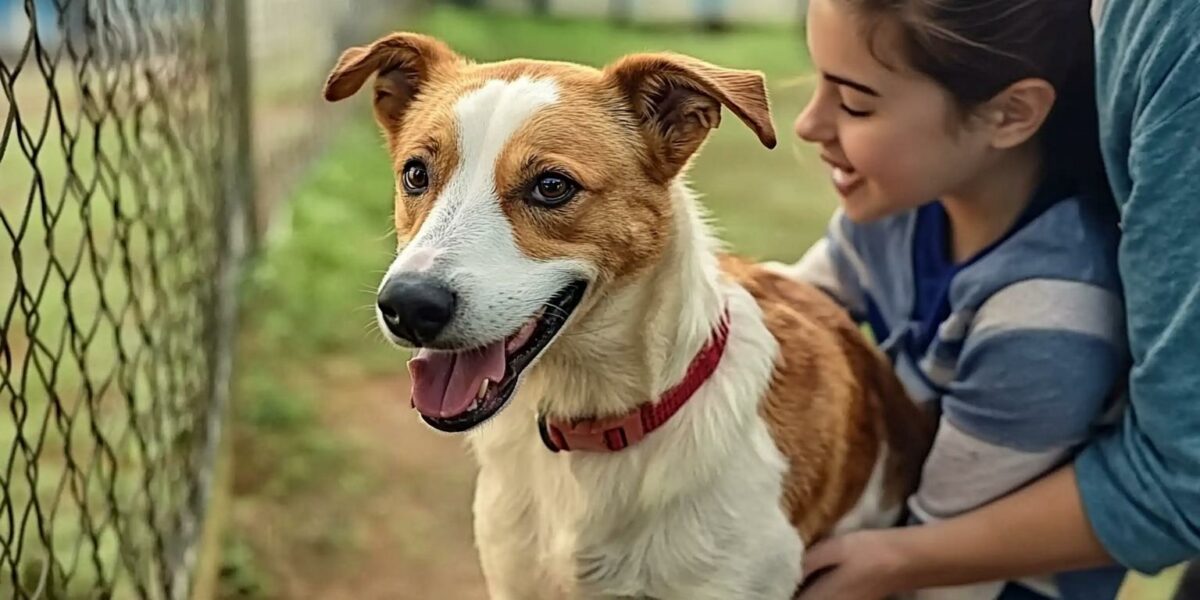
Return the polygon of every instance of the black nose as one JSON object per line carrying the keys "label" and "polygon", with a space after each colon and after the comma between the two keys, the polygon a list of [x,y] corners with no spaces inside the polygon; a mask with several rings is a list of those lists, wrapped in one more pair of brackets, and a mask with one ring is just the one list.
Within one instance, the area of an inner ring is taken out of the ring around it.
{"label": "black nose", "polygon": [[446,327],[453,317],[457,300],[453,291],[432,278],[415,275],[398,275],[390,278],[378,295],[378,308],[387,327],[394,335],[419,346],[429,343]]}

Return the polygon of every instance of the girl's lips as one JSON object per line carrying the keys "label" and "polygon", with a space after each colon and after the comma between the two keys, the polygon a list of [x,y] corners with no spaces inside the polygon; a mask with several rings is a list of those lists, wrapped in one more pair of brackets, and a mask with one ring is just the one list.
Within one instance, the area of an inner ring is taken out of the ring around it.
{"label": "girl's lips", "polygon": [[856,189],[863,181],[862,177],[852,168],[830,158],[826,156],[822,156],[822,160],[831,166],[831,178],[833,184],[841,196],[846,197]]}

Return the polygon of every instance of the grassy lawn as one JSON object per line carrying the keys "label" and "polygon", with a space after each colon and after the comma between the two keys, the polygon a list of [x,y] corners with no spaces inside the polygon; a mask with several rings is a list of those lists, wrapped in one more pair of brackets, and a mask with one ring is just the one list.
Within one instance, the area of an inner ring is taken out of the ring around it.
{"label": "grassy lawn", "polygon": [[[356,383],[403,373],[402,356],[384,346],[373,328],[373,291],[395,248],[391,222],[392,177],[389,162],[362,95],[355,118],[345,123],[326,154],[304,180],[277,224],[246,291],[248,310],[241,342],[235,423],[235,509],[224,564],[223,597],[282,597],[286,590],[321,589],[322,597],[356,597],[350,582],[341,596],[334,580],[371,559],[394,559],[392,569],[375,574],[376,579],[406,577],[405,561],[448,562],[474,561],[474,556],[442,554],[437,537],[452,535],[431,525],[462,507],[437,495],[453,492],[427,488],[445,466],[432,459],[423,467],[405,463],[405,470],[394,471],[375,460],[400,441],[340,425],[345,413],[364,410]],[[741,30],[717,36],[675,28],[614,28],[603,22],[540,20],[439,8],[419,22],[397,26],[441,36],[462,54],[481,61],[519,57],[575,61],[600,66],[629,52],[665,50],[687,53],[727,66],[760,69],[768,76],[780,145],[773,152],[760,147],[752,134],[729,114],[693,166],[692,180],[733,250],[759,258],[793,259],[818,237],[836,202],[813,150],[795,141],[789,127],[811,90],[810,68],[799,31],[780,29]],[[421,490],[422,512],[392,514],[410,534],[389,545],[374,541],[388,530],[364,515],[366,505],[394,494],[397,507],[415,489]],[[1166,599],[1164,580],[1142,584],[1130,598]],[[446,486],[469,487],[468,471],[458,471]],[[415,541],[412,532],[430,532],[431,536]],[[292,588],[281,580],[306,579]],[[406,390],[394,389],[397,404]]]}

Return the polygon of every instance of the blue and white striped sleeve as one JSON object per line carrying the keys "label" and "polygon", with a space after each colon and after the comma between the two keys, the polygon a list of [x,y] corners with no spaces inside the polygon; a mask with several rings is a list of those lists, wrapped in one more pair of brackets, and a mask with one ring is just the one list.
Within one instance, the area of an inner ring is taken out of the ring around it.
{"label": "blue and white striped sleeve", "polygon": [[830,295],[848,311],[856,321],[866,320],[867,311],[866,288],[868,275],[863,261],[851,242],[850,229],[852,225],[839,208],[831,219],[825,236],[814,244],[797,263],[786,265],[776,263],[772,266],[786,277],[814,285]]}
{"label": "blue and white striped sleeve", "polygon": [[925,467],[922,483],[912,503],[915,515],[922,521],[943,519],[970,510],[1008,493],[1062,463],[1088,437],[1108,408],[1127,367],[1121,298],[1113,291],[1087,283],[1050,279],[1029,279],[1010,285],[989,298],[976,312],[958,359],[956,374],[943,396],[940,428]]}

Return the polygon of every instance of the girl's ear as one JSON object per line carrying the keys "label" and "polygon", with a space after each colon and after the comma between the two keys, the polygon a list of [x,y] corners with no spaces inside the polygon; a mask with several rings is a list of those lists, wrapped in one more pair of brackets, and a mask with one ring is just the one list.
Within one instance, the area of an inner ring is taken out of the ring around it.
{"label": "girl's ear", "polygon": [[1045,80],[1036,78],[1028,78],[1013,83],[989,101],[980,110],[992,130],[991,145],[998,149],[1006,149],[1018,146],[1033,138],[1045,123],[1055,103],[1057,95],[1053,86]]}

